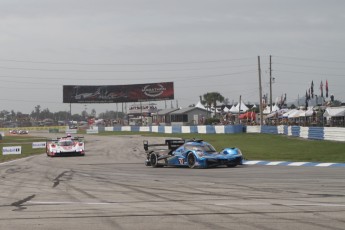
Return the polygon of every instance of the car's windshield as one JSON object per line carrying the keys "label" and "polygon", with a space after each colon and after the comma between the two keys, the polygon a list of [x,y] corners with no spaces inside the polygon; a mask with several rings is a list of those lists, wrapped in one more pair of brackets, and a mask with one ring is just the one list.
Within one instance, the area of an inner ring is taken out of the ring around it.
{"label": "car's windshield", "polygon": [[65,141],[60,141],[59,144],[61,146],[73,146],[73,142],[70,140],[63,140]]}
{"label": "car's windshield", "polygon": [[212,145],[208,144],[203,144],[205,145],[185,145],[185,149],[189,150],[200,151],[209,153],[213,153],[217,151],[215,149]]}

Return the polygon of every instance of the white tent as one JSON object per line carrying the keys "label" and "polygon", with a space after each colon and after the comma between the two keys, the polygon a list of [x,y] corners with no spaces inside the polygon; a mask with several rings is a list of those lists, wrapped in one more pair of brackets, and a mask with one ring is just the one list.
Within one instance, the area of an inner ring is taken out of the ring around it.
{"label": "white tent", "polygon": [[341,117],[345,116],[345,107],[328,107],[323,115],[325,117]]}
{"label": "white tent", "polygon": [[243,101],[242,100],[240,104],[239,102],[236,106],[233,105],[230,110],[231,113],[239,113],[239,109],[240,111],[241,112],[245,112],[249,110],[249,108],[245,105]]}
{"label": "white tent", "polygon": [[238,108],[236,111],[236,108],[233,104],[229,111],[232,113],[238,113]]}
{"label": "white tent", "polygon": [[299,110],[296,109],[293,109],[288,111],[281,116],[284,118],[288,118],[290,114],[297,113],[295,112]]}
{"label": "white tent", "polygon": [[225,106],[223,110],[225,112],[229,112],[231,110]]}
{"label": "white tent", "polygon": [[206,109],[199,100],[198,103],[194,106],[198,108]]}
{"label": "white tent", "polygon": [[277,105],[273,105],[275,106],[272,106],[272,112],[270,106],[265,106],[267,107],[263,110],[263,114],[269,114],[273,112],[279,111],[280,109]]}
{"label": "white tent", "polygon": [[305,117],[312,116],[314,112],[313,107],[308,107],[308,109],[302,114],[300,114],[301,117]]}
{"label": "white tent", "polygon": [[301,113],[302,114],[306,112],[303,110],[296,110],[294,111],[288,115],[288,118],[296,118],[300,117]]}
{"label": "white tent", "polygon": [[280,109],[278,110],[273,112],[267,115],[266,118],[270,118],[275,117],[279,118],[285,113],[289,111],[289,109]]}

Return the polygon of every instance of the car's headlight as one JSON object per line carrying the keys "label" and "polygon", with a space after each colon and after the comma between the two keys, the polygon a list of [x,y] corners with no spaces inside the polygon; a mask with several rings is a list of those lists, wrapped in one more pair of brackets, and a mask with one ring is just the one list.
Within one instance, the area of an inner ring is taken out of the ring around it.
{"label": "car's headlight", "polygon": [[196,151],[196,154],[200,157],[204,156],[204,153],[201,151]]}
{"label": "car's headlight", "polygon": [[242,153],[240,149],[238,149],[238,155],[241,155],[242,157]]}

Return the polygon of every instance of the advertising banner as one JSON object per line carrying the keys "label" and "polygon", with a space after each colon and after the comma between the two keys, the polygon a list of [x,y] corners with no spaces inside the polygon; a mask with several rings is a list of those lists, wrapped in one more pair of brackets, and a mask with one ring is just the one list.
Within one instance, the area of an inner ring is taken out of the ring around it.
{"label": "advertising banner", "polygon": [[174,100],[174,87],[173,82],[162,82],[160,83],[134,84],[132,85],[65,85],[63,87],[63,103],[111,103],[134,102],[152,101],[165,100]]}
{"label": "advertising banner", "polygon": [[33,141],[32,146],[33,149],[40,148],[46,148],[46,142],[34,142]]}
{"label": "advertising banner", "polygon": [[17,154],[21,154],[21,146],[10,146],[6,147],[3,147],[2,150],[2,154],[4,155]]}

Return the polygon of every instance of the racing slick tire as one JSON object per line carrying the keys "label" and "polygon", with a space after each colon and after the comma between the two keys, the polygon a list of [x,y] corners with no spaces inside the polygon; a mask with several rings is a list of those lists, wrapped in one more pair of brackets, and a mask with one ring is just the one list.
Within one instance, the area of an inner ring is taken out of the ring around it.
{"label": "racing slick tire", "polygon": [[194,168],[196,164],[196,159],[193,153],[189,153],[187,157],[188,167],[190,168]]}
{"label": "racing slick tire", "polygon": [[234,164],[229,164],[225,166],[228,166],[226,167],[233,168],[237,166],[238,165]]}
{"label": "racing slick tire", "polygon": [[150,156],[150,165],[155,168],[156,167],[158,167],[158,158],[157,154],[153,153],[151,153]]}

